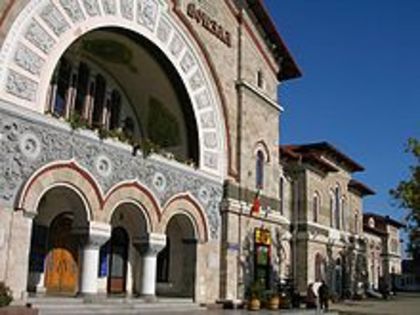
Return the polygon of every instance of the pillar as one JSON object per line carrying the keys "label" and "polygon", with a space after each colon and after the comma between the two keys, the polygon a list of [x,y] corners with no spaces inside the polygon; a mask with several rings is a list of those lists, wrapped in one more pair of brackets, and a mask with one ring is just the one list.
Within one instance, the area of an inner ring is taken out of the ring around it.
{"label": "pillar", "polygon": [[166,243],[166,235],[164,234],[150,233],[141,239],[139,245],[141,256],[142,265],[141,283],[140,294],[143,296],[154,297],[156,290],[156,282],[157,260],[157,254],[165,247]]}
{"label": "pillar", "polygon": [[82,260],[81,269],[80,286],[79,293],[83,295],[96,295],[98,292],[98,279],[99,257],[100,248],[111,236],[111,226],[108,224],[100,222],[88,222],[89,226],[86,228],[77,229],[76,234],[80,234],[81,238],[81,256]]}

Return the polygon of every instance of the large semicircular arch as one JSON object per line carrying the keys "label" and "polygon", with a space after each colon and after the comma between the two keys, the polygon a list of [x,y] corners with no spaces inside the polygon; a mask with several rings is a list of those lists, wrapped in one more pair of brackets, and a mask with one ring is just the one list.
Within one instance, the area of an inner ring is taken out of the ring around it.
{"label": "large semicircular arch", "polygon": [[85,34],[96,29],[108,27],[123,28],[143,36],[160,49],[170,61],[180,76],[191,100],[196,121],[199,139],[200,169],[222,180],[227,174],[227,132],[224,123],[221,99],[216,90],[213,78],[191,37],[180,28],[170,13],[169,5],[165,1],[153,0],[134,1],[126,0],[97,0],[71,1],[31,0],[21,11],[10,28],[0,51],[0,98],[38,112],[43,112],[51,76],[60,57],[73,42]]}

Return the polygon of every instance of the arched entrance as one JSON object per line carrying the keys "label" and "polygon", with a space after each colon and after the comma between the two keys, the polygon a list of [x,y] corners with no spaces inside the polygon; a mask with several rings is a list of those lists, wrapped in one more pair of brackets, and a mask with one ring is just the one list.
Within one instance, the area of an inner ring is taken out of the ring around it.
{"label": "arched entrance", "polygon": [[65,294],[74,295],[77,291],[79,274],[78,249],[71,232],[73,221],[72,214],[65,213],[56,217],[53,221],[49,230],[48,250],[48,254],[46,258],[45,282],[46,292],[50,294]]}
{"label": "arched entrance", "polygon": [[[146,68],[138,67],[133,60],[139,60],[134,52],[127,49],[126,42],[111,43],[108,39],[97,39],[84,43],[83,38],[93,32],[113,29],[120,33],[133,33],[136,41],[148,40],[159,52],[154,57],[164,56],[180,79],[174,81],[169,77],[170,81],[179,84],[175,91],[186,90],[191,107],[191,113],[197,129],[196,135],[176,127],[171,115],[150,115],[157,120],[167,122],[153,132],[153,137],[162,140],[161,135],[164,130],[169,136],[164,138],[163,144],[169,152],[183,155],[197,162],[199,168],[220,178],[225,176],[227,163],[226,130],[224,123],[222,97],[215,91],[222,92],[217,80],[213,66],[206,58],[206,53],[200,50],[190,34],[172,12],[173,4],[169,1],[145,1],[136,5],[131,1],[108,1],[106,6],[94,5],[88,1],[73,3],[62,1],[39,0],[22,4],[20,13],[14,20],[0,50],[0,64],[9,65],[0,69],[0,98],[38,112],[50,111],[53,104],[55,113],[65,115],[74,110],[79,111],[83,119],[88,118],[90,124],[95,128],[100,124],[112,126],[123,122],[127,129],[138,131],[131,121],[119,121],[117,116],[109,107],[116,108],[124,102],[129,91],[108,92],[107,87],[118,85],[129,88],[141,86],[140,81],[153,82],[157,73]],[[131,97],[137,105],[148,105],[152,102],[151,108],[163,108],[174,103],[170,100],[153,97],[136,99]],[[70,67],[60,60],[72,44],[77,42],[84,50],[76,51],[75,58],[66,60],[76,61],[77,65]],[[85,57],[97,65],[107,66],[107,73],[100,72],[87,62],[80,64],[78,59]],[[121,83],[119,74],[124,71],[139,74],[138,80],[131,78]],[[185,140],[190,143],[190,137],[197,139],[196,148],[179,145]],[[147,92],[152,92],[162,85],[154,84]],[[149,119],[149,113],[146,109],[145,115],[138,117]],[[102,95],[103,87],[107,90],[104,102]],[[168,95],[167,91],[161,91],[157,96]],[[55,81],[54,72],[62,78]],[[189,120],[188,113],[183,113],[184,119]],[[71,91],[66,91],[65,85],[71,86]],[[83,95],[88,95],[92,98],[85,99]],[[53,79],[55,86],[48,83]],[[181,141],[175,138],[179,133]],[[158,64],[166,66],[158,59]],[[119,118],[123,119],[126,111]],[[147,124],[142,127],[147,130]],[[186,103],[181,99],[180,104]],[[109,75],[114,78],[105,78]]]}
{"label": "arched entrance", "polygon": [[126,289],[127,265],[128,255],[129,237],[127,231],[121,227],[117,227],[112,230],[111,238],[109,246],[109,265],[108,288],[108,293],[114,294],[118,294],[125,293]]}
{"label": "arched entrance", "polygon": [[194,299],[195,293],[196,262],[197,256],[197,239],[194,227],[189,217],[184,214],[175,214],[169,221],[166,230],[167,240],[166,247],[158,254],[157,263],[157,294],[163,296],[189,297]]}
{"label": "arched entrance", "polygon": [[147,218],[144,213],[137,204],[127,202],[123,203],[116,207],[112,214],[111,221],[112,230],[111,239],[103,245],[100,256],[100,277],[107,277],[106,290],[108,294],[139,294],[141,289],[141,263],[140,242],[147,234],[149,229]]}
{"label": "arched entrance", "polygon": [[63,186],[52,188],[43,195],[39,202],[37,214],[34,219],[32,230],[29,269],[28,290],[34,292],[45,292],[48,294],[71,295],[75,295],[79,290],[80,268],[79,245],[81,240],[80,235],[74,232],[76,230],[88,226],[88,218],[84,203],[80,196],[73,189]]}

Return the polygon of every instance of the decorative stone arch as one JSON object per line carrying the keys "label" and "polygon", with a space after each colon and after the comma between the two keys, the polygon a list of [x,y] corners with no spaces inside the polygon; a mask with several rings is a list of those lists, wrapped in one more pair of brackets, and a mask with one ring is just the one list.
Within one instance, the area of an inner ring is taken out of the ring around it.
{"label": "decorative stone arch", "polygon": [[70,1],[32,0],[24,7],[10,28],[0,51],[0,98],[19,104],[34,111],[43,112],[52,73],[59,59],[67,48],[77,39],[88,32],[99,28],[108,27],[124,28],[144,37],[158,47],[166,56],[176,69],[184,84],[192,104],[198,131],[200,160],[199,168],[221,179],[225,177],[227,165],[226,128],[224,124],[221,97],[216,91],[214,80],[204,59],[200,54],[196,44],[190,35],[183,31],[171,14],[171,6],[168,2],[159,0],[96,0]]}
{"label": "decorative stone arch", "polygon": [[172,217],[178,214],[182,214],[188,217],[194,229],[195,235],[198,241],[203,243],[209,241],[209,234],[208,223],[204,211],[199,204],[189,193],[178,195],[168,201],[164,208],[158,229],[157,233],[165,233],[166,228]]}
{"label": "decorative stone arch", "polygon": [[94,219],[96,210],[101,208],[101,192],[99,187],[92,176],[75,162],[61,162],[49,164],[40,169],[31,176],[23,187],[17,200],[16,208],[21,209],[27,213],[35,216],[38,210],[38,206],[41,198],[46,192],[55,187],[62,186],[69,188],[79,196],[83,202],[87,211],[87,219],[90,221]]}
{"label": "decorative stone arch", "polygon": [[270,152],[270,151],[265,141],[263,140],[261,140],[257,142],[254,147],[254,156],[257,156],[257,152],[260,151],[263,153],[264,157],[264,161],[265,163],[269,163],[271,161]]}
{"label": "decorative stone arch", "polygon": [[160,208],[156,199],[148,189],[137,182],[124,182],[118,184],[108,192],[103,205],[103,210],[100,214],[100,220],[104,222],[111,222],[111,219],[114,212],[120,205],[127,203],[135,205],[142,214],[146,220],[147,230],[150,233],[156,231],[161,215]]}

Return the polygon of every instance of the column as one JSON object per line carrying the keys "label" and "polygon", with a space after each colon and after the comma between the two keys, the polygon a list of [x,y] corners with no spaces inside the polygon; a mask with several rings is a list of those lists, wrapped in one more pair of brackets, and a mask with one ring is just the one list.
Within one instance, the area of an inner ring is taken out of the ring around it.
{"label": "column", "polygon": [[83,295],[94,295],[98,293],[98,279],[99,257],[100,247],[111,237],[111,226],[108,224],[100,222],[89,222],[89,226],[87,228],[77,229],[76,233],[81,234],[82,248],[81,253],[82,259],[80,283],[79,293]]}
{"label": "column", "polygon": [[157,259],[157,254],[165,247],[166,243],[166,234],[149,233],[147,236],[141,239],[139,245],[141,256],[142,265],[141,284],[140,294],[143,296],[155,297],[156,281]]}

